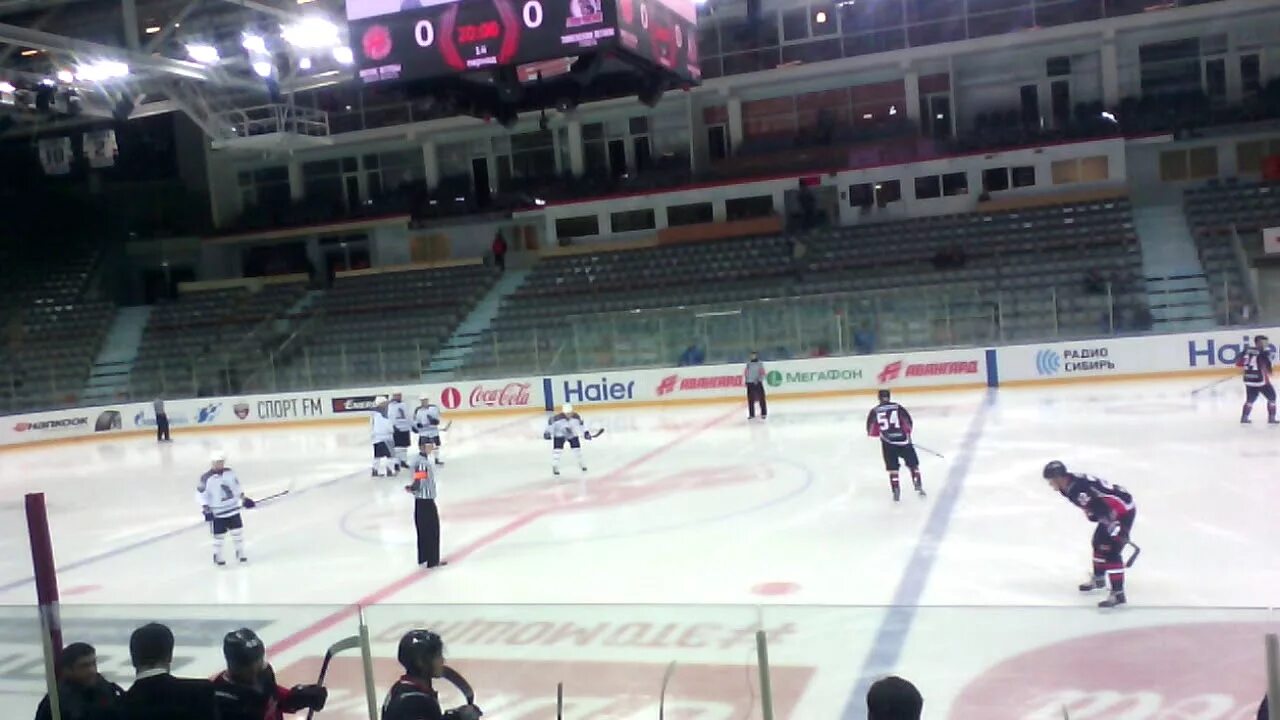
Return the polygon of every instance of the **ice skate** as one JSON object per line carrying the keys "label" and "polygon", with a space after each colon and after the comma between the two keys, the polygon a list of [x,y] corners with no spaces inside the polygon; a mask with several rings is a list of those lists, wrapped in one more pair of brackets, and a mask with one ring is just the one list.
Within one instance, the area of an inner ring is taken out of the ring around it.
{"label": "ice skate", "polygon": [[558,476],[560,475],[560,471],[558,467],[553,467],[553,475]]}
{"label": "ice skate", "polygon": [[892,488],[893,500],[895,502],[900,502],[900,488],[896,486]]}
{"label": "ice skate", "polygon": [[225,566],[226,562],[219,556],[215,554],[213,557],[213,562],[218,566]]}
{"label": "ice skate", "polygon": [[1124,591],[1112,591],[1108,597],[1098,603],[1098,608],[1114,608],[1126,604],[1127,602]]}
{"label": "ice skate", "polygon": [[243,554],[245,553],[238,552],[237,555],[238,562],[242,564],[247,563],[248,561],[247,555]]}
{"label": "ice skate", "polygon": [[1088,593],[1105,587],[1104,579],[1101,577],[1094,577],[1088,581],[1079,585],[1078,588],[1080,592]]}
{"label": "ice skate", "polygon": [[914,485],[914,489],[917,494],[919,498],[923,499],[927,497],[927,494],[924,490],[921,483],[917,482]]}

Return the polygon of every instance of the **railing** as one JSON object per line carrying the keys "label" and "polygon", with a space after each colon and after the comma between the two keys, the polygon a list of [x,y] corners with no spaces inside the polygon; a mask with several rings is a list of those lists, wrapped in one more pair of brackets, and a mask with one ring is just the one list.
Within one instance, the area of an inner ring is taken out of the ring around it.
{"label": "railing", "polygon": [[[371,720],[386,692],[402,673],[396,658],[399,640],[408,629],[429,628],[443,635],[447,663],[467,679],[485,716],[513,720],[660,718],[695,720],[825,720],[865,718],[866,687],[884,674],[901,674],[920,689],[928,717],[955,720],[1037,720],[1187,717],[1252,719],[1276,669],[1267,667],[1266,634],[1275,631],[1280,615],[1267,609],[1134,607],[1104,614],[1091,607],[900,607],[788,605],[467,605],[222,605],[212,606],[62,605],[64,642],[87,642],[96,647],[100,673],[127,688],[132,681],[127,639],[134,628],[151,621],[168,624],[177,640],[172,671],[180,677],[210,678],[225,668],[221,641],[227,632],[247,626],[264,639],[279,685],[314,683],[326,649],[347,638],[357,638],[357,647],[336,654],[327,674],[328,701],[320,716],[329,720]],[[0,606],[0,638],[10,655],[1,679],[0,708],[7,719],[31,717],[45,690],[38,616],[33,606]],[[445,680],[434,681],[445,709],[465,703],[462,695]],[[767,653],[757,644],[762,631]]]}
{"label": "railing", "polygon": [[899,350],[1051,340],[1130,334],[1150,330],[1151,320],[1142,294],[1120,292],[1107,281],[1085,288],[1048,287],[1015,291],[984,291],[975,286],[926,286],[904,290],[868,291],[569,316],[557,321],[540,320],[523,326],[506,326],[490,332],[477,343],[463,371],[475,375],[515,375],[671,365],[684,362],[709,363],[742,361],[753,348],[769,359],[857,354]]}
{"label": "railing", "polygon": [[277,133],[288,133],[317,137],[324,137],[330,134],[328,114],[320,110],[283,103],[274,103],[265,105],[229,110],[219,114],[220,122],[230,129],[234,137],[249,137]]}

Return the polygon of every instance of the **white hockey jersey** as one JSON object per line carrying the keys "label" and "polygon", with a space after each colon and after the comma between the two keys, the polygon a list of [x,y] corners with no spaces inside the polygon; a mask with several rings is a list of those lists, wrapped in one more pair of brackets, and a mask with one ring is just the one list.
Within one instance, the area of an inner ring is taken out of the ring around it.
{"label": "white hockey jersey", "polygon": [[240,512],[244,495],[238,477],[230,468],[224,468],[220,471],[212,469],[205,472],[201,477],[197,487],[197,497],[200,504],[208,509],[214,517],[223,518],[234,516]]}
{"label": "white hockey jersey", "polygon": [[557,413],[548,419],[548,429],[552,437],[568,439],[584,435],[584,425],[582,419],[577,412],[567,414]]}
{"label": "white hockey jersey", "polygon": [[413,428],[417,433],[430,437],[439,437],[441,418],[440,407],[432,403],[424,407],[420,406],[414,410]]}
{"label": "white hockey jersey", "polygon": [[384,443],[389,444],[393,442],[394,432],[393,434],[394,427],[391,420],[380,412],[375,410],[370,414],[371,426],[370,424],[371,440],[371,444],[377,444]]}
{"label": "white hockey jersey", "polygon": [[387,412],[387,416],[390,420],[395,431],[409,431],[412,426],[412,422],[410,418],[410,413],[405,403],[401,401],[392,400],[388,403]]}

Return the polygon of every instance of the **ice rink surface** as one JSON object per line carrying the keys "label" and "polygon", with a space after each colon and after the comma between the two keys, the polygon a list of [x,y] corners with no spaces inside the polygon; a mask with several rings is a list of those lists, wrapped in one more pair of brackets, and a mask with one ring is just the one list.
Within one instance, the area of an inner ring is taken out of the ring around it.
{"label": "ice rink surface", "polygon": [[[608,432],[583,448],[589,471],[580,474],[567,453],[560,478],[552,477],[542,415],[455,418],[439,479],[445,568],[428,572],[414,566],[412,503],[400,479],[369,478],[367,434],[361,424],[223,432],[176,432],[171,446],[143,437],[0,451],[0,607],[0,640],[0,707],[25,717],[40,694],[22,494],[40,490],[47,495],[69,642],[87,635],[99,648],[105,673],[128,680],[124,646],[130,627],[151,618],[169,620],[179,636],[182,674],[216,670],[222,633],[248,623],[267,639],[278,671],[290,682],[305,681],[322,649],[355,629],[354,603],[367,606],[382,692],[394,676],[394,643],[406,628],[426,624],[444,632],[452,661],[470,677],[489,718],[550,718],[556,681],[566,682],[566,718],[654,718],[662,673],[672,660],[679,662],[668,695],[668,717],[703,720],[760,717],[752,633],[767,629],[780,718],[861,718],[864,678],[895,671],[918,682],[929,718],[1060,718],[1066,706],[1074,718],[1246,718],[1262,695],[1262,632],[1280,627],[1271,607],[1280,605],[1280,487],[1275,474],[1280,437],[1258,406],[1251,427],[1237,425],[1241,390],[1235,381],[1193,396],[1199,380],[894,394],[916,417],[916,441],[945,457],[921,453],[928,498],[891,502],[877,442],[864,436],[870,396],[773,402],[768,421],[748,423],[741,405],[714,404],[659,410],[578,410]],[[1133,536],[1144,552],[1129,576],[1129,607],[1106,614],[1074,589],[1089,569],[1091,523],[1039,478],[1050,458],[1125,486],[1135,494],[1139,510]],[[244,514],[250,564],[216,569],[192,491],[212,449],[224,449],[251,497],[289,490],[287,497]],[[356,658],[339,663],[330,718],[365,717]]]}

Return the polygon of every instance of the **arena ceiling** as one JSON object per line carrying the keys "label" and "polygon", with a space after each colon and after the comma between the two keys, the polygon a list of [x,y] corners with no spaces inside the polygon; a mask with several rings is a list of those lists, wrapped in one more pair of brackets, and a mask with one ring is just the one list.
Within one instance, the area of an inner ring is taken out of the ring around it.
{"label": "arena ceiling", "polygon": [[[105,118],[126,119],[176,111],[184,112],[212,137],[226,136],[225,117],[239,109],[264,105],[298,92],[345,82],[352,74],[340,54],[346,43],[343,0],[0,0],[0,123],[9,134],[51,129]],[[295,40],[285,29],[302,27],[310,18],[324,18],[335,35],[317,43]],[[193,44],[214,53],[213,59],[193,55]],[[247,36],[263,39],[256,47],[250,46]]]}

